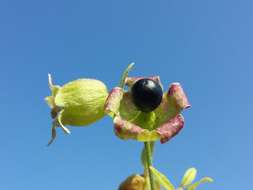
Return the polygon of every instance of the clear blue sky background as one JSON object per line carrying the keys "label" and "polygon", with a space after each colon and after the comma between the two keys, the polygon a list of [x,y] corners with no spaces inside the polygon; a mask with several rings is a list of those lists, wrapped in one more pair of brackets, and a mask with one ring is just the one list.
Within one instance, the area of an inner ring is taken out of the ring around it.
{"label": "clear blue sky background", "polygon": [[47,73],[51,72],[57,85],[78,78],[90,77],[102,80],[107,84],[109,89],[117,85],[122,71],[131,61],[137,63],[130,75],[160,75],[163,85],[167,88],[171,82],[178,81],[182,83],[192,105],[192,108],[184,112],[186,123],[184,130],[169,143],[162,145],[158,144],[155,153],[155,166],[168,175],[175,184],[179,183],[182,175],[188,167],[195,166],[199,171],[198,177],[209,175],[215,179],[215,183],[202,186],[200,190],[235,190],[252,188],[253,155],[252,150],[252,122],[253,90],[252,86],[253,60],[253,24],[252,0],[216,0],[209,1],[197,0],[124,0],[84,1],[46,0],[42,1],[28,0],[0,0],[0,61],[1,67],[0,82],[1,86],[0,101],[1,108],[0,169],[0,189],[7,190],[116,190],[119,183],[127,176],[133,173],[140,173],[142,169],[139,159],[142,144],[134,141],[123,141],[114,136],[111,118],[107,117],[88,128],[71,128],[72,136],[65,136],[60,130],[57,141],[49,148],[45,146],[49,139],[51,122],[48,108],[43,99],[50,94],[47,84]]}

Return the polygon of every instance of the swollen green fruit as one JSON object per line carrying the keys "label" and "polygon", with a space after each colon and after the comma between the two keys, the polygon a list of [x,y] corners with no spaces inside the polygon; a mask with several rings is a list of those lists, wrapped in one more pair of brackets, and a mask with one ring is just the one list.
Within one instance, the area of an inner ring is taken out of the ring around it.
{"label": "swollen green fruit", "polygon": [[64,125],[79,126],[86,126],[100,119],[105,115],[104,110],[104,106],[108,93],[107,88],[104,83],[98,80],[94,79],[81,79],[75,80],[65,84],[61,87],[53,84],[52,83],[51,75],[49,75],[49,86],[52,92],[52,95],[45,98],[47,102],[51,109],[51,115],[54,120],[52,130],[52,138],[49,144],[51,144],[56,136],[55,128],[58,126],[62,128],[66,133],[71,133]]}

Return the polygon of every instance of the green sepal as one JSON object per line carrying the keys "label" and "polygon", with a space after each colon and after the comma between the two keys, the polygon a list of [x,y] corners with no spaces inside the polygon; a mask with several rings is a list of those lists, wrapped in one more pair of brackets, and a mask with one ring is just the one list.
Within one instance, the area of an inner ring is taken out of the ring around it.
{"label": "green sepal", "polygon": [[57,135],[57,133],[56,129],[57,125],[56,126],[55,121],[53,121],[51,129],[51,138],[48,143],[47,146],[50,146],[53,142],[55,139]]}
{"label": "green sepal", "polygon": [[190,107],[190,103],[189,103],[185,93],[182,87],[179,83],[172,83],[169,88],[167,92],[163,94],[162,102],[161,103],[157,109],[155,111],[157,118],[156,125],[158,125],[158,126],[170,119],[173,118],[181,112],[182,110]]}
{"label": "green sepal", "polygon": [[55,97],[58,92],[58,91],[61,87],[58,85],[54,85],[53,83],[51,74],[49,72],[48,77],[48,84],[52,94],[52,97]]}
{"label": "green sepal", "polygon": [[189,168],[185,173],[182,179],[180,186],[184,188],[191,184],[194,180],[196,176],[197,172],[198,171],[194,168]]}
{"label": "green sepal", "polygon": [[155,141],[159,139],[160,139],[160,135],[154,130],[150,131],[146,129],[144,129],[138,126],[133,123],[123,119],[119,116],[116,116],[113,121],[114,123],[114,130],[117,136],[122,139],[126,140],[127,139],[134,139],[138,141],[145,142]]}
{"label": "green sepal", "polygon": [[45,97],[45,100],[50,108],[53,109],[55,107],[54,98],[53,96],[49,96]]}
{"label": "green sepal", "polygon": [[120,81],[119,86],[120,88],[124,88],[125,82],[125,80],[128,75],[128,74],[133,67],[134,65],[134,63],[130,63],[123,73]]}
{"label": "green sepal", "polygon": [[167,190],[174,190],[175,188],[168,178],[163,174],[153,167],[151,165],[150,169],[155,177],[159,184],[165,188]]}
{"label": "green sepal", "polygon": [[156,131],[151,131],[144,129],[146,130],[144,130],[140,133],[137,135],[136,140],[142,142],[150,142],[159,140],[161,137]]}
{"label": "green sepal", "polygon": [[131,122],[135,120],[139,115],[141,113],[136,107],[133,102],[132,97],[130,92],[124,92],[123,96],[121,100],[120,105],[118,112],[119,115],[126,120],[130,121]]}
{"label": "green sepal", "polygon": [[144,129],[151,130],[149,131],[153,130],[154,124],[155,124],[156,116],[154,112],[150,112],[146,113],[144,112],[140,112],[135,119],[130,122],[132,122]]}
{"label": "green sepal", "polygon": [[187,188],[187,190],[194,190],[201,184],[205,183],[209,183],[213,182],[213,179],[209,177],[203,177],[202,179],[194,183]]}
{"label": "green sepal", "polygon": [[104,110],[105,112],[106,113],[113,118],[117,115],[119,114],[119,108],[120,108],[123,97],[124,91],[123,93],[123,89],[119,87],[116,87],[112,89],[109,94],[105,102]]}
{"label": "green sepal", "polygon": [[49,88],[51,91],[51,96],[47,96],[45,99],[45,100],[51,109],[54,109],[52,108],[56,107],[55,101],[55,97],[60,89],[61,87],[58,85],[54,85],[53,83],[51,74],[48,74],[48,82]]}
{"label": "green sepal", "polygon": [[64,133],[69,135],[70,134],[71,134],[70,130],[66,127],[63,125],[61,120],[62,118],[62,114],[63,110],[61,110],[58,114],[57,112],[57,117],[53,120],[51,130],[51,138],[48,143],[47,146],[49,146],[53,143],[56,138],[57,134],[56,128],[59,127],[64,131]]}

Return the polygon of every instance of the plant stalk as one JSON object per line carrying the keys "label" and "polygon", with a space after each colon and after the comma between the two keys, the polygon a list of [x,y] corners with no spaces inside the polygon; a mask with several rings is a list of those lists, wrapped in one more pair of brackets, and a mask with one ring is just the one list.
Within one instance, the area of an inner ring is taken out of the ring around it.
{"label": "plant stalk", "polygon": [[147,160],[146,166],[147,168],[145,169],[149,172],[148,173],[150,184],[150,190],[155,190],[155,185],[153,176],[151,171],[150,166],[152,166],[152,158],[151,143],[149,142],[144,142],[144,145],[146,157],[146,162]]}

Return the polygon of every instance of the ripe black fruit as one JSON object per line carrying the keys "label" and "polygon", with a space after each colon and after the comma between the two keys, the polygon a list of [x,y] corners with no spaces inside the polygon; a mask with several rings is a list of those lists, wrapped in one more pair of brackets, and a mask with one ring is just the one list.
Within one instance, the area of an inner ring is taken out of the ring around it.
{"label": "ripe black fruit", "polygon": [[135,105],[140,111],[146,112],[150,112],[152,111],[159,106],[162,100],[163,93],[162,90],[161,86],[155,81],[150,79],[144,78],[145,79],[141,79],[134,83],[134,84],[131,89],[132,98]]}

